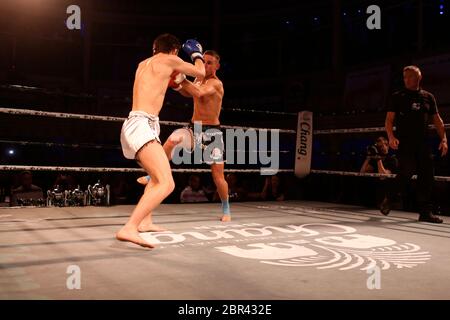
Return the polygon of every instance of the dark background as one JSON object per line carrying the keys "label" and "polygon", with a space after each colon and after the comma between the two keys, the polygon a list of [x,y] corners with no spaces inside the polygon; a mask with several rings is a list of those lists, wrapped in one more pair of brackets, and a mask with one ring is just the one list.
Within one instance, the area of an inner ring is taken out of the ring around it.
{"label": "dark background", "polygon": [[[137,64],[151,55],[151,45],[154,38],[164,32],[173,33],[183,41],[189,38],[197,38],[205,49],[216,49],[222,57],[218,75],[224,81],[225,94],[221,119],[222,124],[295,129],[298,112],[302,110],[314,111],[314,129],[384,126],[384,108],[392,92],[402,87],[402,67],[416,63],[423,71],[423,87],[435,95],[444,123],[450,121],[450,0],[363,1],[359,0],[274,1],[270,2],[223,0],[197,1],[94,0],[7,0],[0,3],[0,106],[4,107],[125,117],[130,110],[133,79]],[[0,163],[5,164],[117,167],[136,167],[135,163],[124,159],[118,146],[121,123],[4,115],[0,113]],[[370,204],[372,200],[362,200],[363,196],[371,195],[373,179],[314,176],[301,180],[285,174],[291,188],[291,198]],[[364,159],[365,149],[378,134],[316,135],[314,143],[313,168],[358,171]],[[192,113],[191,101],[169,90],[160,116],[162,120],[188,121]],[[292,151],[281,155],[281,168],[293,168],[295,136],[281,135],[281,149]],[[82,30],[67,30],[65,23],[68,16],[66,9],[71,3],[81,6]],[[373,3],[381,7],[381,30],[368,30],[366,8]],[[76,148],[60,146],[25,146],[5,140],[84,144]],[[52,186],[56,173],[35,172],[35,182],[46,190]],[[113,179],[111,175],[80,174],[78,178],[83,188],[99,179]],[[449,175],[449,158],[435,157],[436,175]],[[7,190],[16,183],[15,172],[0,172],[2,188]],[[141,191],[134,184],[135,174],[122,174],[129,182],[131,203]],[[436,195],[445,205],[450,190],[447,183],[439,183]],[[262,177],[243,175],[242,180],[259,181],[255,189],[262,188]],[[160,138],[165,139],[174,127],[164,127]],[[437,146],[437,137],[434,131],[429,140]],[[203,175],[204,184],[210,183],[209,175]],[[86,144],[104,146],[95,148]],[[180,177],[183,184],[187,177]],[[358,184],[367,184],[365,189]]]}

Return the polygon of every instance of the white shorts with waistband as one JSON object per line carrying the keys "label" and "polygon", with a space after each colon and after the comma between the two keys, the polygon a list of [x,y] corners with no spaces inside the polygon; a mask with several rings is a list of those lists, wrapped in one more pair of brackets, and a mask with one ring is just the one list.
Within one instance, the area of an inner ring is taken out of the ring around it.
{"label": "white shorts with waistband", "polygon": [[127,119],[123,124],[120,139],[123,153],[126,159],[135,159],[137,152],[148,142],[156,139],[160,143],[159,135],[160,131],[159,119],[158,117],[147,113],[143,111],[131,111]]}

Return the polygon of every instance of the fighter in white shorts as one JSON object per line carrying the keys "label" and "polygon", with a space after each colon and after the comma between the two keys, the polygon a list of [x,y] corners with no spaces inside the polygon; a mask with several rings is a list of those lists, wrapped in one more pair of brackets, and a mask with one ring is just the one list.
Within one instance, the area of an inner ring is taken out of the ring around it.
{"label": "fighter in white shorts", "polygon": [[180,42],[174,35],[164,34],[157,37],[153,44],[153,56],[141,62],[136,72],[133,90],[133,102],[132,109],[127,120],[123,124],[120,138],[124,156],[129,159],[135,159],[152,178],[152,183],[148,185],[128,221],[115,236],[118,240],[131,242],[141,246],[153,248],[154,246],[146,242],[140,237],[139,232],[158,231],[163,231],[164,229],[152,223],[152,211],[174,190],[174,183],[169,163],[159,139],[159,121],[158,117],[169,83],[176,73],[181,73],[201,78],[205,77],[205,70],[201,46],[196,40],[188,40],[183,46],[184,50],[189,53],[194,64],[185,62],[177,56],[180,46]]}

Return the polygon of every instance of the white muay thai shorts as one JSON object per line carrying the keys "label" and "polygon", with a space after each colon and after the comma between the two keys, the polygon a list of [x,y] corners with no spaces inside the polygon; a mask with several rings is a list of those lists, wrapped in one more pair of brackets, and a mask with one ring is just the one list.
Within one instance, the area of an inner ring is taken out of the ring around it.
{"label": "white muay thai shorts", "polygon": [[138,152],[145,144],[156,139],[161,144],[159,137],[160,132],[159,117],[147,113],[143,111],[131,111],[127,119],[123,124],[120,139],[123,153],[126,159],[135,159]]}

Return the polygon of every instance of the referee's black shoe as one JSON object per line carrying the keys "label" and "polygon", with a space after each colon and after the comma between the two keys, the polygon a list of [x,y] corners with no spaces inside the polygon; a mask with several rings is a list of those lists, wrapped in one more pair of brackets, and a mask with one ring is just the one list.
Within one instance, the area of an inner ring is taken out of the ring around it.
{"label": "referee's black shoe", "polygon": [[443,223],[443,219],[442,219],[437,216],[433,214],[432,210],[428,209],[424,210],[423,209],[420,213],[418,221],[422,222],[437,223]]}
{"label": "referee's black shoe", "polygon": [[383,215],[387,216],[390,212],[392,208],[392,202],[386,195],[385,197],[381,203],[380,206],[380,211]]}

